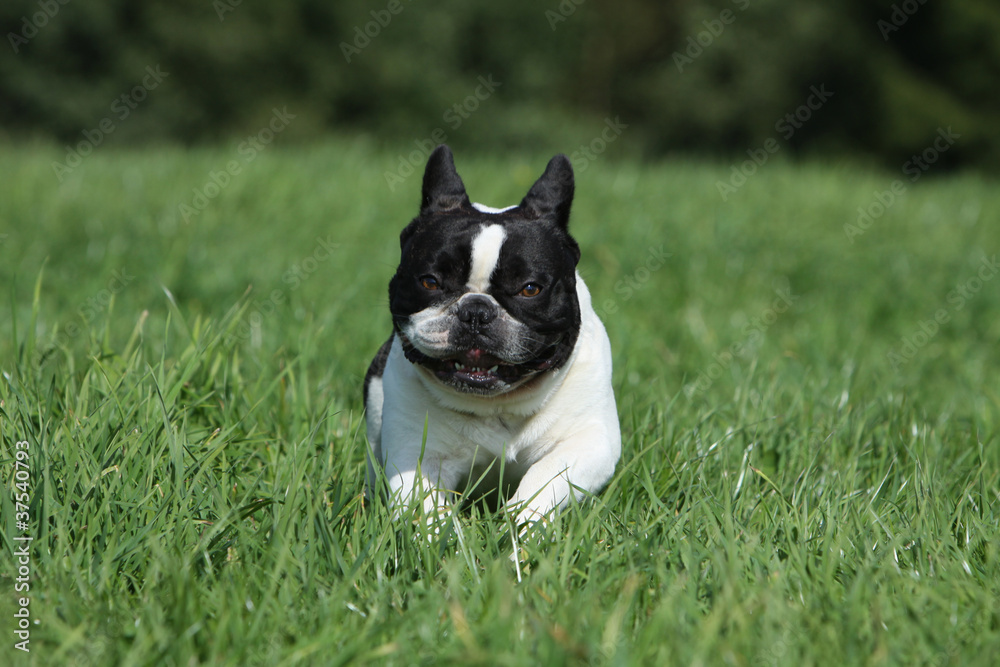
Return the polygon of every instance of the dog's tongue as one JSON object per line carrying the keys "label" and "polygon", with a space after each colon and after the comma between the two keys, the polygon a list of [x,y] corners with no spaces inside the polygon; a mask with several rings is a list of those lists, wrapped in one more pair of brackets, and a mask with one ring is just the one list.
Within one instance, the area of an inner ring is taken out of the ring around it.
{"label": "dog's tongue", "polygon": [[463,353],[459,358],[459,361],[466,366],[481,368],[490,368],[501,363],[500,359],[493,356],[478,348],[473,348]]}

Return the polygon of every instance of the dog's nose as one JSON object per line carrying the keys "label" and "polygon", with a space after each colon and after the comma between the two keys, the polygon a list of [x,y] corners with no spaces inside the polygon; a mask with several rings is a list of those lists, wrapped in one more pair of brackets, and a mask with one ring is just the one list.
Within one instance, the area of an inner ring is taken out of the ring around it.
{"label": "dog's nose", "polygon": [[496,307],[490,298],[474,295],[466,297],[460,304],[458,314],[459,320],[475,328],[490,323],[496,316]]}

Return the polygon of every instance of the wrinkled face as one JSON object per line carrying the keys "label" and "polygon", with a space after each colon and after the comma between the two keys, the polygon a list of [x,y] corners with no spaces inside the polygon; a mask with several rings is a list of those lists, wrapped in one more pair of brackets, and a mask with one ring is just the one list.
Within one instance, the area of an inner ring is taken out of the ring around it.
{"label": "wrinkled face", "polygon": [[440,146],[431,154],[425,174],[421,212],[401,233],[401,262],[390,284],[390,306],[394,327],[409,361],[419,366],[426,375],[459,392],[490,396],[508,392],[564,364],[572,351],[581,325],[576,289],[576,266],[580,251],[566,229],[573,190],[572,171],[565,156],[556,156],[519,206],[497,211],[470,203],[447,146]]}
{"label": "wrinkled face", "polygon": [[443,214],[419,223],[406,245],[401,263],[390,287],[392,316],[408,358],[431,372],[436,379],[460,391],[482,394],[501,394],[564,362],[575,343],[580,321],[575,282],[575,260],[559,230],[548,223],[498,215]]}

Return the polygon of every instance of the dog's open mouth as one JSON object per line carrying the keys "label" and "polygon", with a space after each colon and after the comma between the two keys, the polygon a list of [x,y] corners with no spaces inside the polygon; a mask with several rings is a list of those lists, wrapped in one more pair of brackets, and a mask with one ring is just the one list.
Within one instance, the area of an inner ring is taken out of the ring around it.
{"label": "dog's open mouth", "polygon": [[450,384],[463,384],[473,389],[484,390],[498,389],[502,385],[513,385],[525,375],[524,369],[517,365],[508,364],[476,347],[461,354],[457,357],[440,360],[429,360],[423,364],[432,369],[436,376],[443,381]]}
{"label": "dog's open mouth", "polygon": [[472,348],[441,359],[433,358],[417,350],[403,335],[399,333],[407,359],[431,371],[438,380],[461,391],[483,394],[492,394],[505,392],[524,382],[533,376],[552,367],[552,360],[548,358],[535,359],[524,363],[514,364],[507,362],[479,348]]}

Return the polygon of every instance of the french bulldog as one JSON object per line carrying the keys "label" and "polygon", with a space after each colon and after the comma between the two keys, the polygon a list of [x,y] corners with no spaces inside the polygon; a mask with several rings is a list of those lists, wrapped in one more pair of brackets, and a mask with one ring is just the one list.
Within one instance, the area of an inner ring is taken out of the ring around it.
{"label": "french bulldog", "polygon": [[421,210],[400,234],[401,260],[388,288],[393,331],[372,361],[364,380],[368,449],[368,492],[375,492],[380,467],[388,484],[388,501],[397,513],[407,503],[418,503],[430,517],[447,512],[456,494],[482,494],[482,488],[506,492],[505,506],[516,511],[519,523],[532,523],[571,501],[600,491],[610,479],[620,456],[621,436],[612,383],[611,349],[605,329],[592,307],[590,293],[576,269],[581,249],[567,231],[575,181],[568,157],[555,155],[519,205],[498,209],[470,202],[448,146],[440,144],[429,157],[423,180]]}

